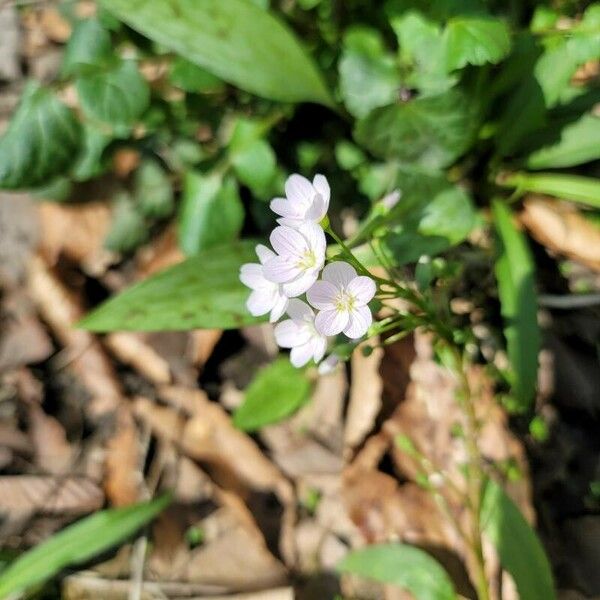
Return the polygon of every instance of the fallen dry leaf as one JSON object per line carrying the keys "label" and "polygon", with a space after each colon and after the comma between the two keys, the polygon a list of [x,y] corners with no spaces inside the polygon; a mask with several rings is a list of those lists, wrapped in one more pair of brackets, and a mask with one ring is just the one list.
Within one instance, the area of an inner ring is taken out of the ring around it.
{"label": "fallen dry leaf", "polygon": [[54,475],[65,475],[69,473],[76,457],[76,450],[67,439],[65,430],[59,421],[52,416],[45,413],[37,403],[31,403],[28,407],[28,413],[29,427],[28,432],[33,444],[36,464],[46,473]]}
{"label": "fallen dry leaf", "polygon": [[26,265],[38,239],[39,234],[36,208],[33,200],[29,195],[0,192],[0,285],[10,287],[19,283],[24,277],[26,273]]}
{"label": "fallen dry leaf", "polygon": [[79,477],[63,477],[18,475],[19,476],[0,476],[0,513],[9,516],[16,514],[33,513],[61,515],[66,514],[75,515],[88,513],[101,508],[104,502],[104,496],[97,484],[87,478]]}
{"label": "fallen dry leaf", "polygon": [[585,265],[596,272],[600,272],[600,228],[583,217],[580,212],[573,204],[550,199],[546,197],[529,195],[524,202],[523,210],[520,216],[521,221],[537,241],[552,251],[568,257]]}
{"label": "fallen dry leaf", "polygon": [[353,354],[351,359],[352,383],[344,432],[344,444],[347,453],[360,444],[369,432],[373,429],[377,415],[381,408],[381,395],[383,388],[382,378],[379,374],[379,368],[383,355],[382,348],[376,348],[369,357],[364,357],[359,347]]}
{"label": "fallen dry leaf", "polygon": [[114,433],[106,443],[105,470],[104,488],[108,500],[115,506],[125,506],[142,500],[143,468],[143,458],[137,429],[128,405],[122,404],[117,411]]}
{"label": "fallen dry leaf", "polygon": [[64,352],[68,353],[68,366],[82,381],[92,397],[88,407],[88,416],[98,418],[102,415],[116,410],[122,397],[122,392],[112,366],[99,343],[93,335],[83,330],[73,328],[74,324],[83,317],[84,311],[77,296],[67,289],[55,274],[39,256],[30,261],[28,285],[30,294],[36,303],[43,318],[50,326],[65,348]]}
{"label": "fallen dry leaf", "polygon": [[93,201],[84,203],[70,204],[62,204],[54,202],[41,202],[38,209],[41,228],[40,250],[49,265],[55,265],[61,254],[78,264],[87,273],[94,276],[101,276],[110,265],[116,261],[117,255],[104,248],[104,241],[110,229],[112,221],[112,213],[109,203],[102,201]]}
{"label": "fallen dry leaf", "polygon": [[35,314],[35,309],[31,301],[22,290],[18,289],[3,296],[0,306],[0,372],[44,361],[54,352],[51,340]]}
{"label": "fallen dry leaf", "polygon": [[13,5],[0,6],[0,30],[3,34],[0,38],[0,80],[12,81],[19,78],[21,74],[21,70],[19,57],[20,35],[19,18],[17,8]]}
{"label": "fallen dry leaf", "polygon": [[105,345],[114,355],[119,361],[132,367],[142,375],[155,384],[167,384],[171,382],[171,375],[168,362],[161,357],[151,346],[146,339],[146,334],[130,332],[116,332],[106,336],[103,341]]}

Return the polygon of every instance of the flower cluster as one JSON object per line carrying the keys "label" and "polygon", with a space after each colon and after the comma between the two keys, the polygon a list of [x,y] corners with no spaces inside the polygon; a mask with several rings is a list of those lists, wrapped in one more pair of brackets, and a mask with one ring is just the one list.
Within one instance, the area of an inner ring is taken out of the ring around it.
{"label": "flower cluster", "polygon": [[[240,280],[252,290],[247,302],[247,308],[254,317],[270,313],[270,321],[275,324],[286,312],[289,318],[277,324],[274,331],[276,340],[280,347],[291,349],[290,358],[293,365],[299,367],[305,365],[312,358],[317,364],[324,358],[329,337],[342,333],[352,339],[361,338],[372,324],[372,315],[368,305],[376,293],[376,283],[368,276],[358,275],[354,267],[346,262],[337,261],[326,264],[326,243],[325,232],[321,224],[327,213],[330,200],[330,188],[325,176],[316,175],[312,183],[302,175],[294,174],[287,179],[285,186],[285,198],[274,198],[269,206],[278,216],[278,225],[269,236],[272,249],[262,245],[255,247],[259,262],[246,264],[241,267]],[[305,294],[309,305],[298,297]]]}

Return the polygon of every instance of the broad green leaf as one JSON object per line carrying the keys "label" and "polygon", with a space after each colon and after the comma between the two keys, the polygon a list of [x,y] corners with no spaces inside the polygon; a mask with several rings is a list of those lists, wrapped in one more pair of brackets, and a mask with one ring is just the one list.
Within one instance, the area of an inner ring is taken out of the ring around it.
{"label": "broad green leaf", "polygon": [[174,206],[173,190],[169,179],[166,173],[155,160],[145,160],[140,166],[136,172],[135,177],[135,196],[140,209],[144,216],[151,218],[161,219],[167,217],[172,213]]}
{"label": "broad green leaf", "polygon": [[537,321],[537,298],[535,288],[535,266],[525,236],[514,226],[512,213],[502,201],[496,200],[492,206],[495,226],[498,234],[499,254],[495,268],[508,355],[512,367],[511,380],[513,392],[517,401],[522,408],[529,408],[534,396],[537,379],[538,355],[540,347],[540,333]]}
{"label": "broad green leaf", "polygon": [[49,180],[55,176],[66,172],[71,165],[79,147],[81,134],[80,126],[73,113],[49,91],[31,82],[25,90],[20,104],[12,118],[7,130],[0,139],[0,188],[10,189],[29,188],[47,184]]}
{"label": "broad green leaf", "polygon": [[118,60],[108,66],[95,68],[76,79],[76,88],[82,108],[88,117],[97,119],[115,126],[130,126],[139,118],[148,105],[150,95],[148,85],[139,72],[136,63],[131,60]]}
{"label": "broad green leaf", "polygon": [[447,73],[446,64],[446,50],[440,26],[424,17],[420,12],[409,11],[392,19],[391,24],[398,38],[400,49],[400,56],[403,63],[412,65],[413,70],[404,80],[405,85],[419,89],[422,94],[434,95],[445,91],[454,85],[457,81],[456,77]]}
{"label": "broad green leaf", "polygon": [[224,179],[217,173],[206,175],[191,171],[185,175],[181,209],[179,217],[179,238],[180,246],[187,255],[193,255],[203,250],[226,243],[237,238],[242,226],[244,218],[244,209],[239,196],[236,181],[232,178],[228,177]]}
{"label": "broad green leaf", "polygon": [[217,77],[205,69],[183,58],[178,57],[171,66],[169,77],[170,81],[174,86],[178,87],[187,92],[195,93],[206,92],[212,92],[220,90],[223,86],[223,82]]}
{"label": "broad green leaf", "polygon": [[464,190],[450,184],[442,176],[435,176],[417,171],[399,170],[396,180],[397,188],[403,191],[399,202],[382,221],[383,236],[382,240],[395,264],[400,265],[415,262],[422,256],[434,256],[463,241],[475,226],[476,214],[471,200]]}
{"label": "broad green leaf", "polygon": [[280,358],[260,370],[246,391],[244,401],[236,411],[233,418],[234,425],[239,428],[246,431],[253,431],[266,425],[280,421],[294,412],[306,402],[310,394],[311,385],[304,371],[293,366],[287,358]]}
{"label": "broad green leaf", "polygon": [[351,29],[344,37],[342,55],[339,63],[340,89],[345,104],[350,113],[357,117],[364,117],[375,108],[391,104],[395,100],[400,83],[399,74],[393,55],[385,50],[383,39],[377,30],[364,27]]}
{"label": "broad green leaf", "polygon": [[526,160],[527,167],[534,169],[569,167],[595,160],[600,159],[600,118],[586,113],[578,120],[565,126],[560,133],[560,139],[554,143],[543,147],[530,154]]}
{"label": "broad green leaf", "polygon": [[110,299],[83,319],[79,326],[92,331],[108,331],[131,330],[136,331],[185,330],[197,328],[213,328],[232,329],[258,322],[249,314],[245,305],[250,291],[239,280],[239,270],[242,264],[257,261],[254,249],[256,243],[252,241],[232,242],[206,250],[180,264],[165,270],[131,287],[115,297]]}
{"label": "broad green leaf", "polygon": [[84,181],[97,176],[103,171],[103,165],[102,156],[106,148],[111,143],[112,138],[99,128],[89,122],[83,125],[83,137],[80,152],[72,169],[72,176],[77,181]]}
{"label": "broad green leaf", "polygon": [[160,513],[170,502],[170,496],[166,495],[152,501],[115,509],[104,510],[85,518],[53,535],[44,542],[24,553],[0,573],[0,598],[12,597],[51,578],[67,566],[81,564],[115,545],[130,536]]}
{"label": "broad green leaf", "polygon": [[201,0],[180,0],[168,2],[161,0],[103,0],[101,4],[136,30],[223,79],[245,90],[270,99],[288,102],[312,101],[332,107],[333,101],[312,61],[291,32],[276,18],[268,12],[245,0]]}
{"label": "broad green leaf", "polygon": [[133,251],[144,242],[145,242],[148,236],[148,226],[141,211],[139,206],[135,203],[127,193],[121,193],[114,202],[115,207],[113,211],[111,227],[104,242],[104,246],[109,250],[116,252],[125,253]]}
{"label": "broad green leaf", "polygon": [[534,532],[515,505],[498,484],[490,480],[485,485],[480,518],[482,530],[491,541],[498,552],[502,566],[513,576],[521,600],[552,600],[556,599],[551,569],[542,545]]}
{"label": "broad green leaf", "polygon": [[241,182],[245,184],[258,194],[266,188],[276,175],[277,163],[275,154],[271,146],[263,137],[266,128],[264,123],[247,119],[239,119],[235,126],[229,146],[230,159],[237,175]]}
{"label": "broad green leaf", "polygon": [[107,62],[113,55],[110,33],[95,19],[87,19],[78,22],[74,28],[65,50],[61,70],[63,76],[77,75],[89,65],[98,66]]}
{"label": "broad green leaf", "polygon": [[449,71],[462,68],[468,64],[475,65],[482,65],[488,63],[496,64],[502,60],[508,53],[510,49],[510,35],[507,25],[499,19],[477,15],[461,15],[450,20],[446,26],[444,34],[446,49],[446,66]]}
{"label": "broad green leaf", "polygon": [[338,567],[341,572],[353,574],[382,583],[395,585],[410,592],[416,600],[456,600],[456,594],[451,579],[441,565],[424,551],[418,548],[398,543],[369,546],[352,552],[342,560]]}
{"label": "broad green leaf", "polygon": [[547,194],[560,198],[577,202],[591,207],[600,208],[600,180],[576,175],[547,173],[517,173],[504,178],[502,184],[517,188],[522,191]]}
{"label": "broad green leaf", "polygon": [[456,90],[451,90],[446,93],[435,96],[418,98],[407,102],[376,109],[366,118],[359,121],[355,129],[355,136],[357,141],[377,156],[415,163],[431,168],[440,168],[450,165],[469,148],[474,138],[477,120],[465,97]]}

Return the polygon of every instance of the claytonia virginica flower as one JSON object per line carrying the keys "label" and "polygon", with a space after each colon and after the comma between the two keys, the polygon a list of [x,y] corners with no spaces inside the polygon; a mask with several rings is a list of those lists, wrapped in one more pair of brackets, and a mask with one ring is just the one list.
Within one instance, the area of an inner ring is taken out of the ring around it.
{"label": "claytonia virginica flower", "polygon": [[270,206],[271,210],[282,217],[277,220],[280,225],[297,228],[307,221],[318,223],[325,217],[329,206],[330,196],[330,188],[326,178],[322,175],[316,175],[312,183],[302,175],[294,174],[287,179],[285,186],[286,198],[276,198],[271,201]]}
{"label": "claytonia virginica flower", "polygon": [[359,338],[365,334],[372,322],[372,314],[367,304],[374,296],[376,292],[376,284],[370,277],[357,275],[356,271],[350,264],[339,261],[328,264],[323,270],[322,280],[316,282],[307,292],[307,299],[312,306],[320,311],[315,318],[315,327],[318,332],[324,335],[336,335],[342,332],[351,339]]}
{"label": "claytonia virginica flower", "polygon": [[283,291],[283,287],[279,284],[266,279],[264,273],[264,263],[276,256],[274,252],[265,246],[258,244],[255,249],[260,263],[248,263],[241,266],[240,273],[240,281],[253,290],[248,299],[246,305],[250,313],[254,316],[260,316],[270,312],[270,322],[276,322],[284,313],[288,304],[288,298]]}
{"label": "claytonia virginica flower", "polygon": [[292,364],[296,367],[304,366],[311,358],[317,363],[323,358],[328,339],[317,331],[314,324],[315,316],[314,312],[306,303],[294,297],[288,302],[287,312],[291,319],[284,320],[275,327],[274,333],[278,346],[285,348],[291,348],[290,359]]}
{"label": "claytonia virginica flower", "polygon": [[289,297],[294,297],[306,292],[317,279],[325,261],[326,241],[323,229],[317,224],[310,222],[305,222],[297,230],[287,226],[277,226],[270,235],[270,241],[277,255],[267,260],[264,264],[264,274],[267,279],[275,283],[282,284],[283,292]]}

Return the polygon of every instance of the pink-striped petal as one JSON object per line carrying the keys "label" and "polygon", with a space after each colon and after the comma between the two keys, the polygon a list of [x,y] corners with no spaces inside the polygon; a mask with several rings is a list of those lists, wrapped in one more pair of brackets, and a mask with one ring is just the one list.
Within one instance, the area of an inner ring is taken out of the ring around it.
{"label": "pink-striped petal", "polygon": [[258,244],[255,249],[257,255],[261,264],[264,264],[266,261],[275,256],[275,253],[271,249],[266,246],[262,244]]}
{"label": "pink-striped petal", "polygon": [[350,318],[347,326],[343,331],[345,335],[351,339],[359,338],[366,334],[372,322],[372,314],[368,307],[364,306],[357,308],[350,312]]}
{"label": "pink-striped petal", "polygon": [[338,261],[327,264],[323,270],[322,279],[331,283],[340,289],[346,287],[357,275],[355,269],[348,263],[341,261]]}
{"label": "pink-striped petal", "polygon": [[323,310],[316,315],[315,322],[315,328],[321,335],[328,336],[336,335],[345,329],[348,324],[349,318],[349,314],[347,311],[327,310]]}
{"label": "pink-striped petal", "polygon": [[318,277],[318,273],[314,271],[301,272],[301,275],[295,279],[289,282],[283,284],[283,293],[290,298],[296,297],[306,292],[316,281]]}
{"label": "pink-striped petal", "polygon": [[301,272],[295,264],[283,257],[277,256],[267,261],[263,267],[263,272],[266,279],[272,282],[279,283],[284,283],[292,280],[299,276]]}
{"label": "pink-striped petal", "polygon": [[330,187],[326,178],[326,177],[318,173],[313,179],[313,186],[320,195],[322,197],[325,210],[326,213],[329,207],[330,197]]}
{"label": "pink-striped petal", "polygon": [[306,209],[309,205],[315,193],[315,191],[309,180],[298,174],[293,174],[286,180],[285,187],[285,191],[287,199],[293,204],[300,204]]}
{"label": "pink-striped petal", "polygon": [[376,284],[370,277],[364,276],[359,276],[355,278],[348,284],[346,289],[348,293],[353,296],[358,303],[358,306],[365,305],[372,300],[376,292]]}
{"label": "pink-striped petal", "polygon": [[305,365],[309,362],[313,355],[313,348],[312,343],[308,342],[302,345],[293,347],[290,353],[290,360],[293,366],[299,368]]}
{"label": "pink-striped petal", "polygon": [[272,292],[261,290],[255,290],[250,295],[246,303],[246,307],[252,316],[261,316],[267,314],[273,307],[276,301],[276,295]]}
{"label": "pink-striped petal", "polygon": [[281,255],[297,257],[302,255],[308,248],[307,241],[303,235],[294,229],[286,226],[277,226],[272,232],[270,236],[270,242],[276,252]]}
{"label": "pink-striped petal", "polygon": [[269,322],[274,323],[279,320],[286,310],[289,302],[288,298],[280,294],[277,299],[275,304],[271,310]]}
{"label": "pink-striped petal", "polygon": [[306,321],[314,319],[314,313],[312,309],[306,303],[301,300],[297,298],[293,298],[289,300],[286,311],[287,313],[292,319],[300,321]]}
{"label": "pink-striped petal", "polygon": [[330,282],[321,280],[322,281],[317,281],[307,290],[307,299],[312,306],[320,310],[333,310],[335,307],[335,299],[339,292],[338,288]]}
{"label": "pink-striped petal", "polygon": [[310,332],[307,327],[299,325],[291,319],[288,319],[276,325],[274,329],[275,338],[278,345],[283,348],[290,348],[307,343],[311,337]]}
{"label": "pink-striped petal", "polygon": [[261,287],[269,286],[269,283],[265,279],[262,266],[256,263],[246,263],[240,269],[240,279],[243,284],[252,289],[257,289]]}

